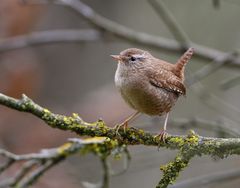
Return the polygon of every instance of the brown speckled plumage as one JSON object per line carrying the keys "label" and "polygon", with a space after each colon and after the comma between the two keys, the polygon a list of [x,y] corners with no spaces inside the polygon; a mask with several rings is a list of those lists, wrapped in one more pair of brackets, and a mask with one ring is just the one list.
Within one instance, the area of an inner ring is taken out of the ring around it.
{"label": "brown speckled plumage", "polygon": [[172,64],[154,57],[148,52],[146,51],[134,48],[130,48],[123,51],[118,56],[111,56],[118,61],[118,67],[116,71],[115,78],[115,83],[125,101],[134,109],[139,112],[144,113],[150,115],[162,115],[169,112],[176,102],[179,96],[186,94],[186,89],[184,85],[184,72],[185,66],[190,59],[193,53],[193,48],[189,48],[181,57],[176,64]]}

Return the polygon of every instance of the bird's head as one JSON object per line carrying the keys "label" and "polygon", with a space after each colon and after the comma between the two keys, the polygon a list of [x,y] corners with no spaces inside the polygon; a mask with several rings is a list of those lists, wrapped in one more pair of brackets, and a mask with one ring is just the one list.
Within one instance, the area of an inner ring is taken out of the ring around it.
{"label": "bird's head", "polygon": [[129,48],[119,53],[121,54],[117,55],[111,55],[111,56],[113,59],[118,61],[118,63],[119,63],[126,66],[131,66],[140,65],[149,60],[153,58],[153,57],[149,52],[139,49],[133,48]]}

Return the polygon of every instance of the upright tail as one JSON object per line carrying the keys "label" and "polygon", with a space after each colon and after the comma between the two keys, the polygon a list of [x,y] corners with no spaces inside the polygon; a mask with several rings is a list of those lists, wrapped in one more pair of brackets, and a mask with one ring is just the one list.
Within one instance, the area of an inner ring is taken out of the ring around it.
{"label": "upright tail", "polygon": [[194,52],[194,49],[193,48],[189,48],[179,59],[175,65],[176,65],[175,72],[176,75],[182,80],[184,80],[184,73],[185,65],[188,63],[192,56]]}

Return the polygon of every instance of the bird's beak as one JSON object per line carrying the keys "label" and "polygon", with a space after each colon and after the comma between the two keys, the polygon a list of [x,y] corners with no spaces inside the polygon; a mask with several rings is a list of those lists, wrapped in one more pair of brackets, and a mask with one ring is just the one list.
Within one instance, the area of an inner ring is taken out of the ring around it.
{"label": "bird's beak", "polygon": [[114,60],[121,61],[122,59],[120,55],[110,55]]}

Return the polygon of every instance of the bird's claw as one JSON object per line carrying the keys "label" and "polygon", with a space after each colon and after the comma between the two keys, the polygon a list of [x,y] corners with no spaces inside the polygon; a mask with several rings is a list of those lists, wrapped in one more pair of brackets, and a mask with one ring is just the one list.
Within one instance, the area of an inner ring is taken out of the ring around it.
{"label": "bird's claw", "polygon": [[161,131],[157,136],[156,134],[155,138],[158,138],[159,136],[159,142],[160,140],[158,148],[160,145],[160,143],[166,143],[166,140],[168,136],[168,132],[167,134],[166,130]]}
{"label": "bird's claw", "polygon": [[115,134],[120,136],[119,131],[120,128],[123,128],[124,134],[126,132],[126,128],[128,128],[128,122],[124,122],[120,124],[117,124],[114,128],[116,132],[117,133]]}

